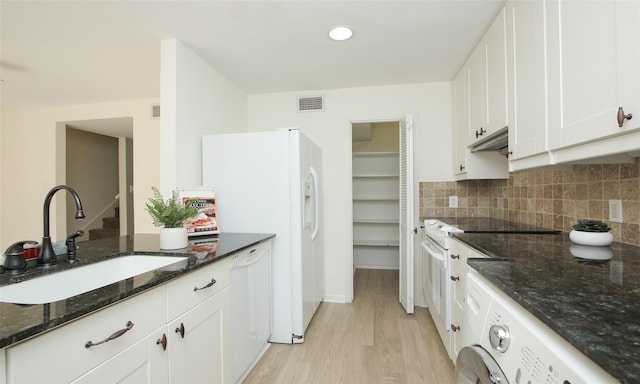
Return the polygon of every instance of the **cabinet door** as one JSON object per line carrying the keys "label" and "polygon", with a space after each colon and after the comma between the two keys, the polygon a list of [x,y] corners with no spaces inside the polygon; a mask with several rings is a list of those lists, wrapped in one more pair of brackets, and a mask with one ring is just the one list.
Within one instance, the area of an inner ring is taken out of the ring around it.
{"label": "cabinet door", "polygon": [[470,57],[467,68],[469,100],[469,143],[475,142],[508,125],[507,120],[507,98],[505,13],[504,8],[495,19]]}
{"label": "cabinet door", "polygon": [[487,131],[483,136],[490,134],[508,125],[507,120],[507,88],[506,65],[506,53],[505,12],[504,8],[498,15],[488,30],[483,40],[483,46],[485,58],[485,81],[486,105],[484,111],[484,126]]}
{"label": "cabinet door", "polygon": [[468,134],[468,139],[467,144],[472,143],[482,138],[486,129],[484,118],[484,110],[486,105],[485,80],[484,45],[482,41],[473,52],[468,61],[466,68],[467,76],[468,108],[469,117]]}
{"label": "cabinet door", "polygon": [[[97,367],[148,336],[148,335],[166,324],[166,295],[164,285],[126,300],[39,336],[12,346],[6,350],[7,366],[7,383],[68,382]],[[120,336],[103,343],[86,348],[87,341],[97,343],[120,331]],[[38,369],[33,369],[33,361],[38,361]],[[58,351],[64,351],[62,356]]]}
{"label": "cabinet door", "polygon": [[169,376],[172,383],[217,383],[230,382],[230,345],[229,288],[225,288],[213,297],[208,299],[168,325]]}
{"label": "cabinet door", "polygon": [[163,349],[161,341],[164,334],[165,336],[165,326],[161,329],[110,359],[79,378],[70,383],[75,384],[114,383],[133,384],[139,384],[144,383],[153,384],[168,383],[168,371],[167,352]]}
{"label": "cabinet door", "polygon": [[545,23],[544,13],[545,5],[543,1],[511,1],[506,5],[507,25],[509,30],[507,52],[508,62],[509,104],[509,140],[510,160],[520,159],[546,151],[547,124],[546,119],[546,88],[547,80],[546,76]]}
{"label": "cabinet door", "polygon": [[[640,105],[640,1],[560,1],[547,3],[549,23],[549,39],[559,41],[559,46],[549,54],[549,70],[551,75],[560,81],[550,83],[552,95],[557,101],[559,108],[550,110],[551,134],[551,148],[561,148],[627,132],[639,128]],[[637,118],[625,121],[620,128],[616,117],[621,106],[625,113],[633,113]]]}
{"label": "cabinet door", "polygon": [[465,65],[453,81],[454,105],[454,175],[462,174],[466,172],[466,163],[467,139],[469,127],[469,122],[468,117],[469,113],[468,108],[467,75],[467,68]]}

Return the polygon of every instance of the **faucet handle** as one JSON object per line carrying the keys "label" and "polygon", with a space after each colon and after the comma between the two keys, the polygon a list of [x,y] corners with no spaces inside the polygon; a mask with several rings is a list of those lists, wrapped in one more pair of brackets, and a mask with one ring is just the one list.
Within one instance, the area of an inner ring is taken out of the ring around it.
{"label": "faucet handle", "polygon": [[78,230],[66,238],[67,254],[67,258],[69,262],[75,262],[77,250],[77,247],[75,241],[76,238],[84,235],[84,231],[82,230]]}

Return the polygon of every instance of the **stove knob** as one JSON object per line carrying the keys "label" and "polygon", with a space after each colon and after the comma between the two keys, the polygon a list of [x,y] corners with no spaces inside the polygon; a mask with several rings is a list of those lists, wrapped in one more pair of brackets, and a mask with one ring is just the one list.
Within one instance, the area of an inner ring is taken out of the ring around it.
{"label": "stove knob", "polygon": [[492,347],[498,351],[503,353],[507,351],[509,347],[510,339],[510,333],[508,327],[505,325],[492,325],[489,331],[489,340]]}

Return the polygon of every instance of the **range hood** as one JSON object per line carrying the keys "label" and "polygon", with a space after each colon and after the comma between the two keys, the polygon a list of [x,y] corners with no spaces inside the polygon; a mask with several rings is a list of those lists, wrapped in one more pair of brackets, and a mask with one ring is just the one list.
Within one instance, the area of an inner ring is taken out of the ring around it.
{"label": "range hood", "polygon": [[508,126],[504,126],[506,127],[502,128],[488,136],[477,141],[470,146],[471,152],[484,151],[497,151],[504,152],[508,147]]}

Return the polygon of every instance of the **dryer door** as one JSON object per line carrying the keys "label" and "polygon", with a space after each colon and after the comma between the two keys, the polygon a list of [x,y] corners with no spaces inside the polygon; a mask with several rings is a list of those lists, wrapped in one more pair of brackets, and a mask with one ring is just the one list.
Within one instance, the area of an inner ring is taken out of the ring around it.
{"label": "dryer door", "polygon": [[480,346],[467,346],[460,350],[456,361],[455,382],[458,384],[507,384],[509,383],[501,368],[489,353]]}

